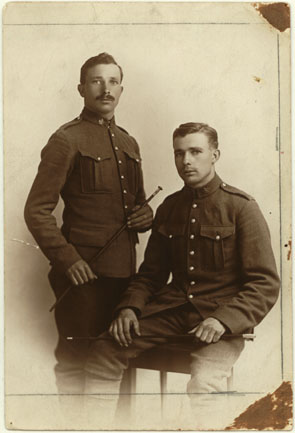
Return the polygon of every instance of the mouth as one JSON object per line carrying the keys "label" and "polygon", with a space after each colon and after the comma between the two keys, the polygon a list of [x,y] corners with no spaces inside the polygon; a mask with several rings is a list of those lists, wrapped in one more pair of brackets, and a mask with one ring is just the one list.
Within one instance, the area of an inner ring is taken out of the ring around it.
{"label": "mouth", "polygon": [[104,98],[100,97],[97,97],[96,100],[98,100],[102,102],[113,102],[114,100],[114,98],[110,97],[102,97]]}
{"label": "mouth", "polygon": [[189,175],[196,174],[196,171],[194,170],[185,170],[182,172],[186,175]]}

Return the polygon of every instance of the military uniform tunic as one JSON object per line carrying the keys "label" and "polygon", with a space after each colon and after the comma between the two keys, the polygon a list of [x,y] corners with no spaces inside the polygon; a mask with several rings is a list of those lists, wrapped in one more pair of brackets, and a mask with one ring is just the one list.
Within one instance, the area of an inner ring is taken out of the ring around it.
{"label": "military uniform tunic", "polygon": [[[69,281],[65,273],[73,264],[82,258],[88,262],[126,221],[129,213],[135,205],[143,203],[145,199],[141,161],[138,144],[126,131],[117,126],[114,119],[107,121],[84,107],[80,116],[57,130],[51,137],[42,151],[40,165],[25,206],[25,219],[29,229],[43,252],[50,261],[52,268],[49,274],[49,279],[57,298],[61,295],[69,285]],[[58,388],[61,393],[82,393],[84,388],[84,365],[89,349],[88,341],[67,341],[66,336],[96,336],[107,328],[111,319],[111,314],[135,269],[135,245],[138,240],[136,231],[126,229],[100,257],[90,266],[99,278],[92,283],[73,287],[56,308],[55,315],[59,335],[59,339],[55,354],[58,362],[55,368]],[[64,202],[63,221],[61,229],[57,226],[56,220],[52,213],[56,206],[61,195]]]}
{"label": "military uniform tunic", "polygon": [[[152,231],[145,253],[144,262],[124,293],[117,309],[132,308],[138,313],[141,338],[135,338],[128,347],[122,347],[113,339],[98,339],[91,349],[86,365],[86,402],[99,418],[104,411],[114,412],[122,374],[131,360],[148,349],[166,342],[164,335],[173,336],[186,334],[207,317],[217,318],[225,327],[227,333],[239,334],[249,331],[261,321],[275,303],[279,292],[279,279],[271,246],[269,230],[256,201],[246,193],[226,184],[216,175],[206,186],[194,189],[187,186],[166,198],[157,211]],[[229,376],[233,367],[244,347],[244,340],[237,335],[214,343],[191,344],[191,376],[187,388],[197,429],[203,430],[222,429],[219,424],[225,407],[229,405],[228,395],[224,393],[225,378]],[[107,401],[101,397],[105,392],[110,396]],[[162,336],[156,339],[149,336]]]}
{"label": "military uniform tunic", "polygon": [[[273,306],[278,296],[280,284],[272,249],[269,231],[265,220],[255,200],[243,191],[228,185],[216,175],[205,187],[193,189],[188,186],[166,198],[157,211],[152,232],[146,251],[144,261],[117,308],[133,307],[144,317],[189,302],[205,318],[209,316],[214,317],[224,324],[233,333],[243,332],[257,325]],[[171,273],[172,281],[166,284]]]}
{"label": "military uniform tunic", "polygon": [[[30,230],[44,254],[48,257],[54,269],[63,272],[82,257],[87,260],[93,253],[97,252],[126,220],[127,215],[136,204],[140,204],[145,200],[139,148],[134,138],[117,126],[114,119],[109,122],[104,121],[101,117],[85,108],[80,117],[62,127],[52,135],[48,143],[42,151],[39,169],[26,203],[25,212],[25,219]],[[100,258],[92,269],[105,277],[128,277],[135,272],[135,244],[137,240],[137,233],[125,230],[111,247]],[[52,213],[58,202],[60,194],[64,202],[63,224],[60,230]]]}

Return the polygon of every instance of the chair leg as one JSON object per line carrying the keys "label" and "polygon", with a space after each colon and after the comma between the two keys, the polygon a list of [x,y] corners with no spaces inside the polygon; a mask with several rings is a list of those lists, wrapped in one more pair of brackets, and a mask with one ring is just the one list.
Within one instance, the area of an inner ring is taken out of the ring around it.
{"label": "chair leg", "polygon": [[130,368],[125,371],[121,384],[120,393],[116,416],[120,418],[124,418],[129,419],[135,413],[134,408],[135,403],[136,381],[136,368]]}
{"label": "chair leg", "polygon": [[229,392],[233,391],[233,385],[234,373],[234,369],[232,366],[231,371],[231,373],[229,377],[227,379],[227,392]]}
{"label": "chair leg", "polygon": [[160,371],[160,383],[161,401],[161,413],[162,419],[164,416],[164,411],[166,398],[167,390],[167,372],[165,371]]}

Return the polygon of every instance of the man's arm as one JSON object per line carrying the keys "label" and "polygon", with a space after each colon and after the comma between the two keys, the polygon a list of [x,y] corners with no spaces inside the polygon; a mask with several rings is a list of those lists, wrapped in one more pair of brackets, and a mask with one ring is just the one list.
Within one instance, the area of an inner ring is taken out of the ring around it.
{"label": "man's arm", "polygon": [[133,308],[140,313],[143,308],[150,300],[158,290],[162,288],[167,282],[171,271],[170,250],[166,238],[158,232],[158,228],[163,221],[163,205],[161,205],[156,214],[152,230],[145,252],[144,260],[137,273],[133,278],[128,288],[124,293],[120,303],[117,307],[116,311],[126,308]]}
{"label": "man's arm", "polygon": [[259,324],[275,303],[279,295],[280,282],[271,245],[270,233],[265,220],[257,204],[254,200],[249,200],[244,206],[237,217],[236,229],[237,231],[238,247],[237,254],[239,255],[241,266],[241,279],[243,283],[238,294],[222,303],[211,316],[218,320],[228,328],[232,333],[240,333]]}
{"label": "man's arm", "polygon": [[25,207],[25,220],[30,231],[44,254],[50,261],[52,265],[62,272],[66,272],[72,268],[71,275],[67,273],[73,283],[78,282],[77,263],[84,262],[74,247],[65,238],[58,227],[56,220],[52,213],[58,202],[60,193],[72,169],[74,161],[74,151],[64,136],[60,133],[55,133],[50,139],[48,143],[42,151],[41,156],[41,160],[36,177],[29,194]]}

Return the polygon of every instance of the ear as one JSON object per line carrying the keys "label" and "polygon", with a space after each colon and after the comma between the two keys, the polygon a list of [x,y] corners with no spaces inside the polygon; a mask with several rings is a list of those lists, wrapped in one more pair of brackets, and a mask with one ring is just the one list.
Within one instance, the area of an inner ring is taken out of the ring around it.
{"label": "ear", "polygon": [[212,152],[212,163],[214,164],[219,160],[220,156],[220,150],[218,149],[214,149]]}
{"label": "ear", "polygon": [[125,87],[121,86],[121,95],[123,92],[124,88]]}
{"label": "ear", "polygon": [[84,90],[84,85],[82,84],[78,84],[77,88],[81,96],[82,97],[86,96],[85,95]]}

